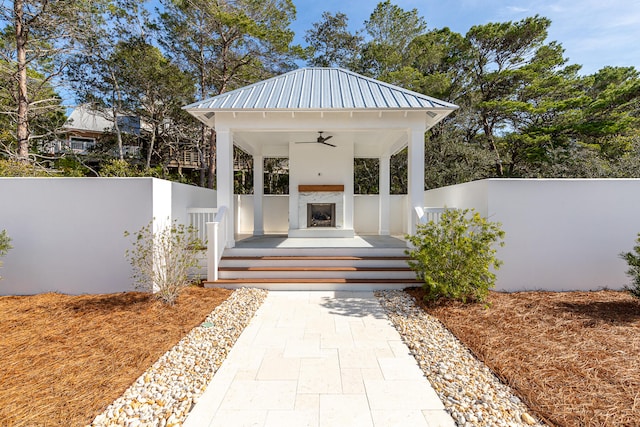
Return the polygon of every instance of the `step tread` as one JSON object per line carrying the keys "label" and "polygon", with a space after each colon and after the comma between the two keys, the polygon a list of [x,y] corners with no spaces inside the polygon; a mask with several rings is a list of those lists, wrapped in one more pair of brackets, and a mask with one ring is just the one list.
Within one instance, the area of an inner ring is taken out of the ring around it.
{"label": "step tread", "polygon": [[417,279],[365,279],[343,278],[327,278],[323,279],[309,278],[255,278],[249,279],[245,278],[243,279],[220,279],[216,281],[204,281],[204,284],[227,284],[250,283],[355,283],[353,284],[362,283],[424,283]]}
{"label": "step tread", "polygon": [[410,257],[402,256],[223,256],[222,260],[238,261],[243,260],[253,260],[257,261],[262,260],[373,260],[371,261],[380,260],[408,260]]}
{"label": "step tread", "polygon": [[410,267],[360,267],[318,266],[288,266],[284,267],[219,267],[219,271],[361,271],[365,272],[376,271],[410,271]]}

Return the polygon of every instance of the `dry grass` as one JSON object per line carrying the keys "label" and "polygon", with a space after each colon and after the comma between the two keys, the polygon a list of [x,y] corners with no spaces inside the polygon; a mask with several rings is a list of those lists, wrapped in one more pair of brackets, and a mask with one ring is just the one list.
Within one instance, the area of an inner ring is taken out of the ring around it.
{"label": "dry grass", "polygon": [[[526,292],[509,294],[492,292],[489,298],[490,307],[485,309],[482,305],[465,306],[451,302],[424,307],[426,311],[438,318],[505,382],[514,388],[535,413],[552,425],[571,427],[576,426],[640,426],[640,302],[624,292],[599,291],[558,293],[546,292]],[[422,302],[422,290],[414,288],[406,290]]]}
{"label": "dry grass", "polygon": [[146,294],[133,292],[116,294],[75,296],[52,294],[0,298],[0,426],[76,426],[88,424],[114,400],[143,372],[230,295],[231,291],[190,287],[181,294],[175,306],[164,306]]}

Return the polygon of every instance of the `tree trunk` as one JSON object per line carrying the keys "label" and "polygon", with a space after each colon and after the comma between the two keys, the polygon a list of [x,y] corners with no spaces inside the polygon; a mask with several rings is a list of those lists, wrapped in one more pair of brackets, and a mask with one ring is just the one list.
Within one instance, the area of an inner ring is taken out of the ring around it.
{"label": "tree trunk", "polygon": [[156,135],[157,125],[154,125],[153,128],[149,144],[146,161],[146,169],[150,169],[151,162],[153,150],[155,145]]}
{"label": "tree trunk", "polygon": [[499,177],[504,176],[504,172],[502,162],[496,145],[493,137],[492,128],[489,123],[487,118],[484,116],[482,122],[483,126],[483,130],[488,141],[490,150],[493,151],[496,157],[496,172]]}
{"label": "tree trunk", "polygon": [[216,133],[214,129],[212,129],[210,134],[209,143],[209,154],[208,177],[208,188],[213,189],[215,180],[216,168]]}
{"label": "tree trunk", "polygon": [[206,180],[208,164],[207,160],[209,155],[205,151],[206,134],[207,128],[203,123],[201,126],[201,139],[198,145],[198,152],[200,164],[200,177],[199,187],[206,187]]}
{"label": "tree trunk", "polygon": [[29,148],[29,140],[30,134],[29,130],[28,115],[29,105],[27,87],[27,62],[26,55],[28,39],[28,29],[24,27],[24,0],[15,0],[14,4],[15,24],[17,64],[17,72],[18,88],[17,99],[18,103],[17,118],[17,126],[16,133],[18,148],[17,155],[20,162],[28,162]]}
{"label": "tree trunk", "polygon": [[117,118],[117,110],[114,106],[112,110],[112,115],[114,123],[114,129],[116,136],[118,148],[119,156],[119,160],[122,161],[124,160],[123,143],[122,139],[122,135]]}

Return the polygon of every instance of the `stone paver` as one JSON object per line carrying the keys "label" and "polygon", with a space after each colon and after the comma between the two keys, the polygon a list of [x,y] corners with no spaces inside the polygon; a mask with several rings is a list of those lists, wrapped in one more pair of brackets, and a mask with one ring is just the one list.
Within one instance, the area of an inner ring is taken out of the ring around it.
{"label": "stone paver", "polygon": [[238,340],[185,422],[185,427],[232,426],[441,426],[453,427],[454,423],[379,304],[371,292],[283,292],[272,291]]}

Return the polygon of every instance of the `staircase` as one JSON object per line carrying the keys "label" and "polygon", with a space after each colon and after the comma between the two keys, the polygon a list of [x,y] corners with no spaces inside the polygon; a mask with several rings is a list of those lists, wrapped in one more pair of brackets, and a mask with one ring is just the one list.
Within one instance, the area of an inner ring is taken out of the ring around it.
{"label": "staircase", "polygon": [[251,286],[275,290],[361,290],[398,289],[419,285],[414,272],[407,266],[407,259],[402,248],[234,248],[225,250],[219,270],[219,280],[214,282],[205,282],[205,286],[210,287],[236,288],[246,286]]}

